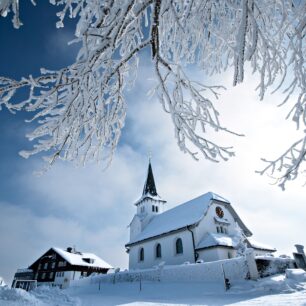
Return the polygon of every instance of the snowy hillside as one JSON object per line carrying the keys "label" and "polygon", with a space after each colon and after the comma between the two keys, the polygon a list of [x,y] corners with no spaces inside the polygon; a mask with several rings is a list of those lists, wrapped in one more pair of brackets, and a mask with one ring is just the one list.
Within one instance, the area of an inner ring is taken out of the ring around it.
{"label": "snowy hillside", "polygon": [[299,306],[306,305],[306,276],[305,272],[297,271],[287,273],[287,278],[283,275],[279,275],[255,281],[242,281],[234,283],[229,291],[225,291],[224,287],[219,283],[213,283],[191,282],[185,283],[181,282],[177,283],[171,282],[141,282],[141,292],[139,282],[107,284],[101,284],[100,289],[98,284],[89,284],[64,290],[44,288],[39,288],[29,293],[19,289],[0,289],[0,306],[18,306],[22,305],[33,306],[57,305],[90,306],[101,305],[105,306],[112,305],[152,305],[156,306],[161,305],[188,305],[192,304],[203,305],[284,305],[294,305]]}

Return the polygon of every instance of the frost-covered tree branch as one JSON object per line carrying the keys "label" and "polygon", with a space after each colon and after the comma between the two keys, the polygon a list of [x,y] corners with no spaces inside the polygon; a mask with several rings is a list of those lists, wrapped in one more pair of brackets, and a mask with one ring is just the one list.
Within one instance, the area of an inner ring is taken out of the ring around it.
{"label": "frost-covered tree branch", "polygon": [[[222,87],[202,84],[190,78],[186,69],[188,65],[197,64],[207,76],[233,69],[233,86],[244,81],[244,64],[249,61],[259,81],[258,89],[261,100],[269,88],[283,91],[286,95],[283,103],[291,103],[289,98],[294,94],[299,96],[288,117],[296,123],[298,128],[305,129],[306,119],[305,35],[306,31],[306,5],[305,1],[273,0],[224,0],[220,1],[206,0],[127,0],[123,1],[105,0],[49,0],[53,4],[59,6],[57,27],[63,27],[66,16],[78,18],[75,41],[82,43],[74,64],[57,71],[42,70],[42,74],[36,78],[30,77],[18,81],[2,77],[0,81],[0,104],[13,111],[23,109],[34,112],[34,118],[39,124],[28,138],[38,140],[32,152],[23,152],[23,156],[45,151],[50,152],[49,163],[59,158],[81,162],[106,158],[110,160],[119,140],[126,113],[125,89],[133,84],[137,74],[139,54],[145,48],[150,49],[157,82],[153,91],[159,98],[163,108],[170,115],[174,125],[176,139],[181,150],[198,159],[198,151],[207,159],[214,161],[226,160],[234,154],[231,148],[224,147],[208,137],[207,130],[231,132],[221,124],[215,101]],[[271,172],[275,177],[279,171],[280,184],[283,188],[288,179],[297,177],[305,159],[305,145],[294,143],[278,160],[268,162],[267,166],[261,173]],[[20,26],[18,0],[5,0],[0,3],[0,14],[6,16],[9,10],[13,11],[15,27]],[[30,89],[28,99],[19,103],[14,103],[14,94],[23,87]]]}

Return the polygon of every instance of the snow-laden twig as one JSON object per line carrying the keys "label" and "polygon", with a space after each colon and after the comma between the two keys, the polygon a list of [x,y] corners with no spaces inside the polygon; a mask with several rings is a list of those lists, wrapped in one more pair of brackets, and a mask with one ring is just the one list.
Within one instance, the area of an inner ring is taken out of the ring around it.
{"label": "snow-laden twig", "polygon": [[[23,152],[23,156],[45,151],[52,153],[49,160],[52,164],[58,157],[83,163],[90,160],[110,160],[118,143],[125,118],[126,108],[124,89],[134,84],[138,68],[138,54],[145,48],[150,48],[158,84],[154,91],[159,98],[164,110],[170,114],[174,125],[176,139],[181,150],[198,159],[198,151],[207,159],[214,161],[226,160],[235,154],[232,149],[218,144],[205,133],[209,130],[231,132],[221,124],[215,101],[221,87],[202,84],[189,78],[185,71],[188,64],[196,64],[208,75],[222,73],[229,68],[233,68],[233,85],[244,81],[244,64],[249,60],[254,73],[259,79],[258,89],[261,100],[268,89],[285,91],[284,103],[291,103],[290,98],[293,93],[299,96],[288,116],[299,128],[306,129],[306,82],[305,63],[306,1],[276,0],[224,0],[220,1],[182,0],[163,1],[159,0],[128,0],[124,1],[104,0],[49,0],[59,7],[57,27],[63,27],[66,16],[78,19],[74,40],[82,44],[74,64],[57,71],[43,70],[41,76],[24,78],[18,81],[0,77],[0,107],[5,106],[11,111],[23,109],[35,112],[34,120],[38,121],[38,127],[27,137],[38,140],[31,152]],[[304,163],[305,147],[294,144],[278,159],[270,162],[261,173],[269,171],[274,175],[287,169],[291,175],[283,172],[281,184],[283,188],[288,180],[297,177]],[[13,12],[15,26],[20,26],[18,0],[1,0],[0,5],[0,14],[5,17],[9,11]],[[29,88],[29,98],[16,105],[13,101],[15,93],[23,87]],[[279,162],[287,167],[274,167]]]}

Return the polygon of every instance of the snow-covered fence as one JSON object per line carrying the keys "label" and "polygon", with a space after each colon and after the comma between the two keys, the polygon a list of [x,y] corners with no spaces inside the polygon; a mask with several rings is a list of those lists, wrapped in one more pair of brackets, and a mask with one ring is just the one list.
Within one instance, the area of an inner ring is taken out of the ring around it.
{"label": "snow-covered fence", "polygon": [[205,263],[170,266],[166,266],[162,268],[161,275],[161,281],[197,281],[206,282],[219,281],[223,281],[225,277],[231,280],[236,280],[245,279],[248,274],[248,268],[245,259],[241,257],[238,258]]}
{"label": "snow-covered fence", "polygon": [[294,260],[290,258],[283,258],[277,257],[277,258],[265,256],[259,256],[256,258],[256,262],[258,270],[260,277],[265,277],[276,274],[281,273],[285,273],[286,269],[290,269],[294,268]]}
{"label": "snow-covered fence", "polygon": [[248,278],[249,272],[247,263],[244,257],[230,259],[205,263],[174,265],[165,266],[161,265],[155,268],[149,269],[125,271],[104,275],[97,275],[71,282],[71,286],[79,286],[93,284],[98,284],[99,286],[104,283],[133,282],[147,281],[160,282],[183,282],[187,281],[200,282],[223,282],[225,277],[231,281],[242,280]]}

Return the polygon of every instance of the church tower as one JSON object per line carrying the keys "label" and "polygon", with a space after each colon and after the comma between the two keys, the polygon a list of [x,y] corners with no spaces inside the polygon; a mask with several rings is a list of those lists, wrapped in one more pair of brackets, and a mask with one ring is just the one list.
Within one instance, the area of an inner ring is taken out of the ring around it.
{"label": "church tower", "polygon": [[130,225],[130,233],[131,239],[139,234],[145,227],[150,221],[156,215],[164,212],[164,206],[166,202],[158,195],[155,183],[151,162],[151,160],[149,160],[148,170],[141,198],[135,203],[137,210],[132,221]]}

